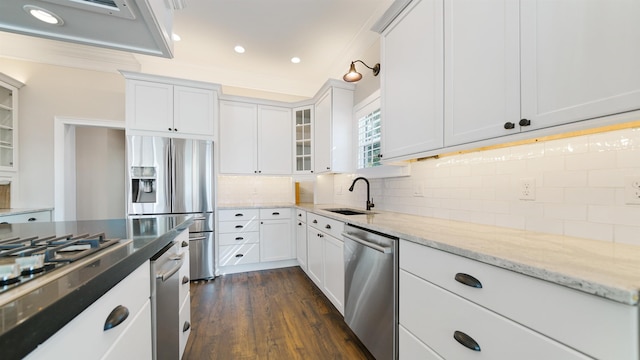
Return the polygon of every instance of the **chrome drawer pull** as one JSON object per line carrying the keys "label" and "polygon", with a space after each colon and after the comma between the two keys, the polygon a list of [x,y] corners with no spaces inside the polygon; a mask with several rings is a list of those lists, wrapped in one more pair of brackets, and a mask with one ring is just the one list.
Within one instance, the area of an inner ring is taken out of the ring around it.
{"label": "chrome drawer pull", "polygon": [[472,276],[468,274],[462,273],[457,273],[455,276],[455,280],[465,285],[476,288],[482,288],[482,284],[479,280]]}
{"label": "chrome drawer pull", "polygon": [[124,306],[118,304],[111,312],[108,316],[105,322],[103,329],[105,331],[109,330],[118,326],[128,318],[129,314],[129,310]]}
{"label": "chrome drawer pull", "polygon": [[472,338],[468,335],[460,331],[454,331],[454,335],[453,336],[456,341],[467,348],[474,351],[481,351],[481,349],[478,343]]}

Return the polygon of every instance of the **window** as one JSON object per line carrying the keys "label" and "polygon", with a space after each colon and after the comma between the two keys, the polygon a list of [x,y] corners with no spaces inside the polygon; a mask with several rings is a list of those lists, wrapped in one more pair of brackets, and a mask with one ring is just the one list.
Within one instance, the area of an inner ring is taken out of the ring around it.
{"label": "window", "polygon": [[380,108],[376,106],[376,109],[359,118],[358,121],[358,169],[368,168],[381,165],[380,159],[381,143],[381,123]]}

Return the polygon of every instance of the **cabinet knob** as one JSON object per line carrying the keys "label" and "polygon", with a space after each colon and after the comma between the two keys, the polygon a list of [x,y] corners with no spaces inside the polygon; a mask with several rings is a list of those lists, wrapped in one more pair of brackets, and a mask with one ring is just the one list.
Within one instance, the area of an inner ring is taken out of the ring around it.
{"label": "cabinet knob", "polygon": [[303,214],[299,213],[298,216],[301,217],[302,215]]}
{"label": "cabinet knob", "polygon": [[327,229],[331,229],[331,227],[328,223],[325,227]]}
{"label": "cabinet knob", "polygon": [[330,170],[331,168],[330,167],[326,167],[326,170]]}
{"label": "cabinet knob", "polygon": [[183,285],[189,283],[190,279],[188,278],[190,277],[184,276],[182,280],[182,283]]}
{"label": "cabinet knob", "polygon": [[183,248],[190,246],[188,245],[190,244],[186,241],[182,241],[181,246]]}
{"label": "cabinet knob", "polygon": [[519,121],[519,125],[524,127],[525,126],[529,126],[531,125],[531,121],[527,119],[522,119]]}
{"label": "cabinet knob", "polygon": [[504,124],[504,128],[507,129],[513,129],[515,128],[515,124],[511,122],[507,122]]}
{"label": "cabinet knob", "polygon": [[183,326],[183,332],[185,332],[189,330],[190,328],[190,322],[186,321],[185,322]]}
{"label": "cabinet knob", "polygon": [[129,310],[124,306],[118,304],[111,312],[108,316],[104,324],[103,330],[106,331],[116,327],[126,320],[129,315]]}
{"label": "cabinet knob", "polygon": [[175,128],[172,130],[176,132],[179,130],[176,128]]}
{"label": "cabinet knob", "polygon": [[454,335],[453,336],[454,338],[457,342],[471,350],[476,351],[481,351],[481,349],[478,343],[471,337],[463,332],[459,331],[454,331]]}
{"label": "cabinet knob", "polygon": [[172,128],[168,128],[168,131],[172,131]]}
{"label": "cabinet knob", "polygon": [[302,223],[300,222],[297,224],[300,226],[302,226]]}

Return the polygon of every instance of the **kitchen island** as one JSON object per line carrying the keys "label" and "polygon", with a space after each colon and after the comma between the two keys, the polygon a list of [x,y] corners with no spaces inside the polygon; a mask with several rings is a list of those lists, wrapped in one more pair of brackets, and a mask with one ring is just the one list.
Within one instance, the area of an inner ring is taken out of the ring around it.
{"label": "kitchen island", "polygon": [[137,219],[124,219],[21,224],[0,224],[0,239],[8,239],[16,237],[26,238],[35,236],[44,237],[52,235],[104,233],[107,239],[119,239],[116,244],[95,253],[69,266],[54,269],[44,276],[36,278],[0,294],[0,343],[3,359],[19,359],[27,355],[86,309],[141,265],[171,242],[194,221],[190,217],[159,216]]}

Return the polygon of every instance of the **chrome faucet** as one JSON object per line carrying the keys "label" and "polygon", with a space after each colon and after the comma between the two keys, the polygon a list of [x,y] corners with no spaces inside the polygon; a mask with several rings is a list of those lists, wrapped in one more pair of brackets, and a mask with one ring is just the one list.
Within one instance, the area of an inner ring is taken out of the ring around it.
{"label": "chrome faucet", "polygon": [[370,198],[370,184],[368,180],[366,178],[362,177],[358,177],[354,179],[352,184],[351,185],[348,190],[353,193],[355,183],[359,180],[364,180],[366,183],[367,189],[367,193],[366,210],[371,210],[371,208],[375,206],[374,205],[371,198],[371,201]]}

